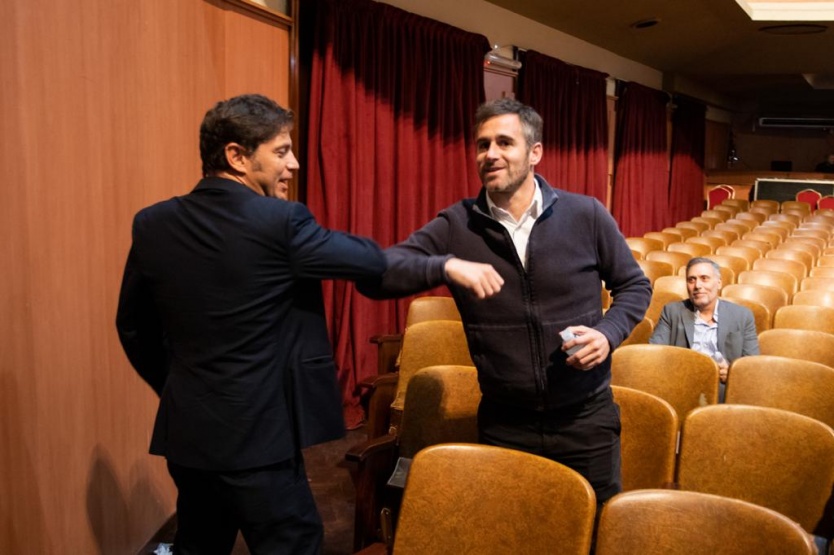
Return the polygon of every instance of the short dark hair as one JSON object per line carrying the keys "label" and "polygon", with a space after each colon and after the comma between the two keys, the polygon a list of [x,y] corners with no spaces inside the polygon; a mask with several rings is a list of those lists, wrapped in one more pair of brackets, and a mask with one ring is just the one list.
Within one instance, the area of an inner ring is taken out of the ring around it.
{"label": "short dark hair", "polygon": [[509,114],[513,114],[518,115],[522,125],[522,129],[529,148],[542,141],[543,125],[543,121],[540,115],[531,107],[511,98],[503,98],[484,103],[476,110],[475,117],[475,135],[477,135],[477,131],[484,122],[494,117]]}
{"label": "short dark hair", "polygon": [[256,150],[259,145],[272,139],[279,134],[292,128],[294,116],[291,111],[283,108],[267,97],[257,94],[247,94],[238,96],[219,102],[205,114],[200,130],[200,151],[203,175],[206,176],[230,170],[225,153],[226,145],[233,142],[241,145],[250,154]]}
{"label": "short dark hair", "polygon": [[721,276],[720,268],[719,264],[712,260],[706,257],[696,257],[691,259],[690,259],[686,266],[686,271],[687,277],[689,271],[692,266],[699,264],[709,264],[713,267],[715,275],[719,277]]}

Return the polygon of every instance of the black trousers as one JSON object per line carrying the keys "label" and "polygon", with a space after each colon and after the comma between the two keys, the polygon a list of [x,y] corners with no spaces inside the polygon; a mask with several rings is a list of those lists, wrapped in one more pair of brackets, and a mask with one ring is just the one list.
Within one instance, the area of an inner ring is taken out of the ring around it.
{"label": "black trousers", "polygon": [[227,555],[232,551],[239,529],[252,555],[317,554],[322,550],[323,527],[311,492],[300,454],[298,458],[261,468],[230,472],[203,471],[184,467],[168,462],[168,469],[178,489],[177,510],[177,530],[174,541],[173,552],[178,555]]}
{"label": "black trousers", "polygon": [[577,405],[548,411],[538,411],[491,402],[486,399],[482,400],[478,412],[478,422],[480,442],[485,444],[515,449],[547,458],[565,465],[579,473],[587,479],[595,490],[598,506],[622,490],[621,477],[619,408],[614,402],[610,387]]}

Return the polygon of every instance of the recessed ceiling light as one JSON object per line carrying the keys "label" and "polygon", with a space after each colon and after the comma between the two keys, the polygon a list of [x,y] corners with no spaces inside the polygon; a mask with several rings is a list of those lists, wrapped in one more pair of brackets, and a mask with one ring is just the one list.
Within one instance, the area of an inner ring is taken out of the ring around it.
{"label": "recessed ceiling light", "polygon": [[784,25],[776,25],[761,27],[759,30],[766,33],[778,35],[806,35],[823,33],[827,30],[827,26],[818,24],[786,24]]}
{"label": "recessed ceiling light", "polygon": [[748,15],[753,21],[834,21],[834,1],[827,0],[734,0]]}
{"label": "recessed ceiling light", "polygon": [[634,29],[640,30],[649,28],[655,26],[661,22],[658,18],[649,18],[647,19],[641,20],[631,24],[630,27]]}

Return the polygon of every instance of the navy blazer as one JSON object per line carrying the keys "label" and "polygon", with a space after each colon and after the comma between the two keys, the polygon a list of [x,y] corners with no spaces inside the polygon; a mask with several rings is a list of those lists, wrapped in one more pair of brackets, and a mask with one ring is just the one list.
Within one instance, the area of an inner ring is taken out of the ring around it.
{"label": "navy blazer", "polygon": [[[729,363],[742,356],[759,355],[759,349],[754,317],[751,310],[720,298],[718,308],[717,347]],[[690,300],[671,302],[664,307],[649,343],[690,348],[693,341],[695,316],[694,308]]]}
{"label": "navy blazer", "polygon": [[119,300],[117,327],[126,355],[139,374],[161,397],[151,442],[151,453],[162,455],[178,465],[204,470],[240,470],[268,465],[293,457],[301,447],[343,436],[342,404],[325,321],[320,280],[377,277],[385,271],[385,258],[374,241],[321,228],[303,204],[261,196],[238,182],[216,177],[203,179],[191,193],[143,209],[134,218],[132,246],[127,261]]}

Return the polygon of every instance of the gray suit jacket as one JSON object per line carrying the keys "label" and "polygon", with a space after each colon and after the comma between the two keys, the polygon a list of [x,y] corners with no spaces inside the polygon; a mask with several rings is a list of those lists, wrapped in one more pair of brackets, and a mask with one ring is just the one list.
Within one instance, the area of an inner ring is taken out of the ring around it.
{"label": "gray suit jacket", "polygon": [[[739,357],[760,354],[754,317],[751,310],[720,298],[718,308],[718,349],[730,363]],[[694,308],[689,300],[668,303],[662,310],[661,316],[649,341],[652,344],[670,345],[691,348],[694,335]]]}

